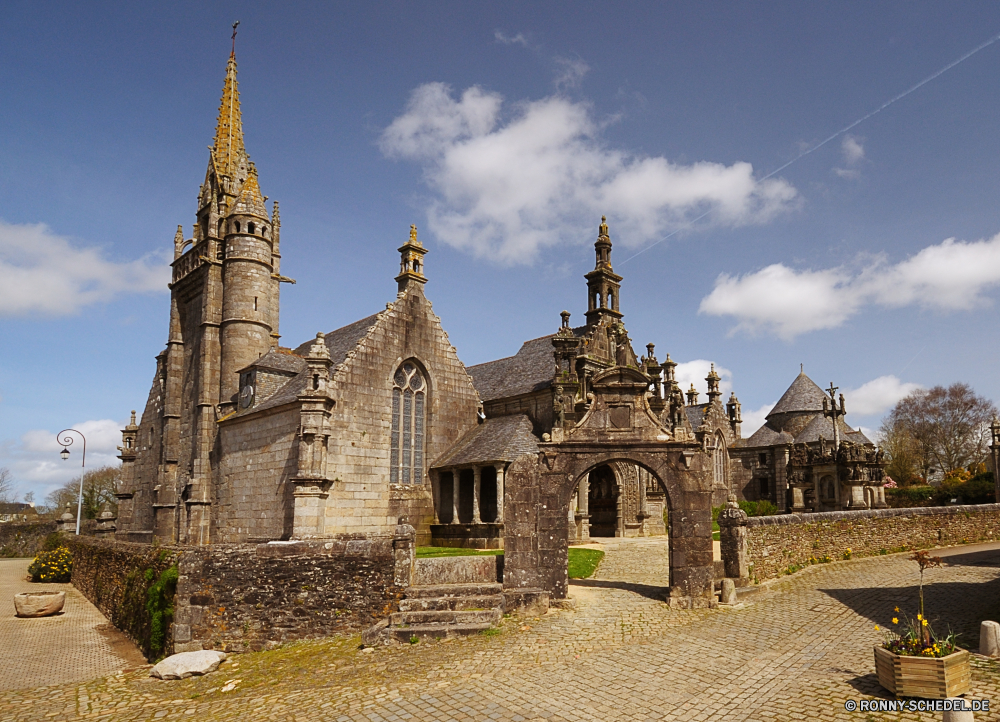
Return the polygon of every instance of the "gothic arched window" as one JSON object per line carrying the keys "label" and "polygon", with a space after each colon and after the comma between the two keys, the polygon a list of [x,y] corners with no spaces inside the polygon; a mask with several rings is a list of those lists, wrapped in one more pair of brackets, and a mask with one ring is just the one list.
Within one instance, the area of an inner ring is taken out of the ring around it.
{"label": "gothic arched window", "polygon": [[720,434],[716,434],[715,449],[713,453],[713,477],[716,485],[727,485],[726,470],[726,460],[727,452],[724,437]]}
{"label": "gothic arched window", "polygon": [[390,469],[390,483],[422,483],[424,470],[424,446],[426,411],[427,383],[420,369],[413,362],[406,362],[396,372],[393,379]]}

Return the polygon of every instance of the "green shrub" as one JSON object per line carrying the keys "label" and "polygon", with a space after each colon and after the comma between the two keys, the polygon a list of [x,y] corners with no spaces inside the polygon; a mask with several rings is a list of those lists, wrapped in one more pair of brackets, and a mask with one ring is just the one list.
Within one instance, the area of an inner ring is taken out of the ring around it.
{"label": "green shrub", "polygon": [[62,535],[58,532],[54,532],[47,535],[44,540],[41,547],[41,551],[54,551],[62,547]]}
{"label": "green shrub", "polygon": [[768,500],[762,500],[758,501],[739,501],[738,503],[741,509],[749,516],[770,516],[778,514],[779,511],[777,506]]}
{"label": "green shrub", "polygon": [[54,550],[39,553],[29,567],[28,570],[33,582],[54,583],[64,583],[70,581],[72,572],[72,554],[66,547],[59,547]]}
{"label": "green shrub", "polygon": [[[150,615],[150,647],[156,657],[163,652],[166,637],[166,633],[173,615],[173,604],[178,578],[178,567],[174,565],[163,571],[157,580],[147,590],[147,597],[146,608]],[[145,575],[147,581],[153,581],[155,574],[152,569],[147,569]]]}

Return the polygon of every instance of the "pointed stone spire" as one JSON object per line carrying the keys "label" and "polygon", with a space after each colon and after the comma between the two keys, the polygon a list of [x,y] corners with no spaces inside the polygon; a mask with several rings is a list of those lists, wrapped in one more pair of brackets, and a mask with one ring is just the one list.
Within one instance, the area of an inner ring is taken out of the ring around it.
{"label": "pointed stone spire", "polygon": [[705,378],[708,385],[708,402],[712,403],[717,399],[721,397],[721,392],[719,388],[720,378],[719,374],[715,371],[713,362],[709,375]]}
{"label": "pointed stone spire", "polygon": [[424,274],[424,263],[423,258],[427,251],[417,237],[417,227],[411,224],[408,242],[398,249],[401,255],[400,268],[400,274],[395,279],[398,285],[398,293],[402,293],[411,288],[421,288],[427,280]]}
{"label": "pointed stone spire", "polygon": [[240,165],[246,154],[244,144],[237,78],[237,66],[234,50],[228,62],[212,153],[217,174],[236,179]]}
{"label": "pointed stone spire", "polygon": [[277,201],[273,201],[272,220],[272,241],[275,255],[279,252],[280,235],[280,226],[281,228],[279,209],[279,205]]}
{"label": "pointed stone spire", "polygon": [[240,214],[253,215],[264,219],[268,218],[264,199],[260,191],[258,176],[255,165],[250,162],[248,176],[232,209],[232,214]]}
{"label": "pointed stone spire", "polygon": [[174,240],[174,244],[175,248],[174,253],[174,259],[179,258],[183,253],[185,242],[182,225],[178,225]]}

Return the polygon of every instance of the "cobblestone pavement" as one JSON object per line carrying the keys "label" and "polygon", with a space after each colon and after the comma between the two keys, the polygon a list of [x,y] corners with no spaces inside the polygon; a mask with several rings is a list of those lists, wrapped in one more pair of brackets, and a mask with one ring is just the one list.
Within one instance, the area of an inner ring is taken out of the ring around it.
{"label": "cobblestone pavement", "polygon": [[[0,564],[0,685],[0,690],[5,690],[84,681],[124,669],[144,664],[145,660],[131,642],[109,624],[104,616],[70,584],[34,584],[27,580],[28,559],[1,559]],[[63,613],[50,617],[25,619],[15,617],[13,594],[39,589],[50,591],[67,591],[67,597]]]}
{"label": "cobblestone pavement", "polygon": [[[594,579],[572,585],[572,604],[538,619],[506,620],[500,633],[456,641],[359,651],[357,638],[302,643],[274,651],[232,657],[216,673],[175,683],[148,679],[146,670],[117,674],[90,682],[0,693],[0,720],[54,719],[145,720],[197,718],[205,720],[322,720],[380,722],[403,720],[510,720],[514,721],[611,720],[940,720],[940,714],[846,712],[844,701],[886,696],[875,680],[872,648],[881,638],[874,625],[888,625],[896,604],[912,614],[917,601],[917,566],[901,555],[819,565],[773,584],[740,609],[670,611],[660,600],[666,555],[663,547],[645,540],[640,543],[606,543],[607,555]],[[1000,551],[976,554],[966,547],[950,558],[946,567],[927,571],[925,595],[931,618],[942,617],[966,635],[966,646],[977,648],[979,620],[1000,618]],[[988,699],[1000,709],[1000,664],[975,658],[971,698]],[[977,722],[1000,716],[977,714]]]}

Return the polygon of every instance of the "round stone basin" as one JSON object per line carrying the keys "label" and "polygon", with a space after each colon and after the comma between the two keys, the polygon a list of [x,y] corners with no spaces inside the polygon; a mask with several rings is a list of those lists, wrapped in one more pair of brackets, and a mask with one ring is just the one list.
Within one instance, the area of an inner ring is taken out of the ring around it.
{"label": "round stone basin", "polygon": [[14,595],[15,608],[17,617],[41,617],[54,615],[61,611],[64,607],[66,595],[65,591],[46,591],[42,592],[35,592],[19,593]]}

